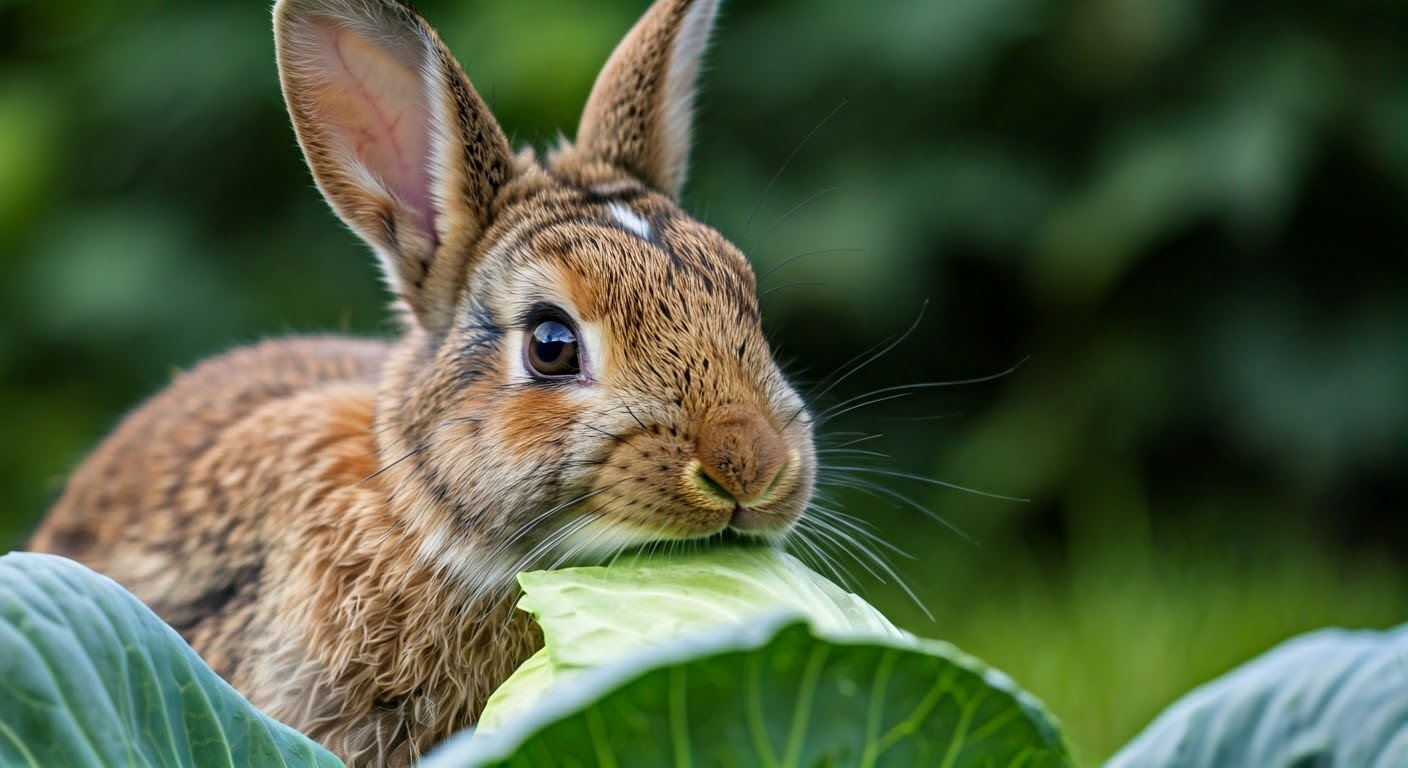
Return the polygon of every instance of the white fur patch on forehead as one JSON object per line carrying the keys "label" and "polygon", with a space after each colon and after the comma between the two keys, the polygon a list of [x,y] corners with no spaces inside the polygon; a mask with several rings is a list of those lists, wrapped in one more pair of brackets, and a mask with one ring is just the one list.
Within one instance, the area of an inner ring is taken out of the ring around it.
{"label": "white fur patch on forehead", "polygon": [[613,201],[608,206],[608,210],[618,224],[627,230],[648,241],[652,239],[652,230],[649,222],[635,211],[619,201]]}

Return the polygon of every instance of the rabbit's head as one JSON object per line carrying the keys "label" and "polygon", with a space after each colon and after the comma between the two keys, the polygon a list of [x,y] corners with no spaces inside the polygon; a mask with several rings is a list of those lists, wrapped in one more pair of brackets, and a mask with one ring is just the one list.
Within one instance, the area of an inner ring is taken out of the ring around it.
{"label": "rabbit's head", "polygon": [[541,159],[530,150],[514,155],[499,125],[435,32],[415,13],[393,0],[280,0],[275,9],[279,69],[293,124],[316,181],[338,215],[377,252],[408,328],[385,372],[374,427],[399,526],[417,534],[420,557],[478,583],[522,569],[604,558],[638,545],[731,535],[777,541],[786,535],[810,502],[815,464],[810,415],[775,363],[761,329],[755,278],[744,255],[721,235],[683,212],[676,204],[685,175],[695,77],[717,5],[716,0],[658,0],[613,53],[591,92],[573,145],[565,142]]}

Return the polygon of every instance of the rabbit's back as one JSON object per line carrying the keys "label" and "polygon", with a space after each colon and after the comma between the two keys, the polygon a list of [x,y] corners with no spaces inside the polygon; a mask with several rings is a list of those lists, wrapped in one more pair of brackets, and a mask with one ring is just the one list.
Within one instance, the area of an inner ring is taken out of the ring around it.
{"label": "rabbit's back", "polygon": [[[198,648],[212,646],[198,641],[216,628],[208,623],[243,602],[252,602],[263,578],[267,527],[292,522],[278,519],[290,500],[279,498],[284,477],[299,476],[316,488],[315,479],[330,473],[355,482],[375,470],[376,454],[371,429],[378,375],[389,347],[379,342],[327,336],[272,340],[224,353],[178,375],[171,384],[128,416],[71,475],[64,491],[32,539],[29,548],[69,556],[113,577],[146,601]],[[325,464],[335,456],[338,466],[311,466],[315,460]]]}

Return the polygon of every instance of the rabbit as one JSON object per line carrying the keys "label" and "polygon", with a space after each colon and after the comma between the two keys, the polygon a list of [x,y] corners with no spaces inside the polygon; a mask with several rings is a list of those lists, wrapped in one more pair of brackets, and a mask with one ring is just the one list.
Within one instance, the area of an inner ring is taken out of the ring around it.
{"label": "rabbit", "polygon": [[273,11],[278,70],[296,136],[319,189],[335,212],[377,255],[400,322],[400,336],[388,342],[317,335],[268,340],[199,363],[125,418],[74,472],[27,548],[69,556],[108,574],[144,600],[255,706],[324,744],[350,765],[406,765],[445,736],[475,723],[488,695],[542,644],[532,619],[514,608],[518,571],[608,561],[621,552],[663,542],[713,542],[732,537],[780,547],[810,506],[816,464],[811,413],[775,362],[761,328],[755,275],[739,248],[680,209],[699,63],[716,13],[717,0],[657,0],[610,56],[590,93],[574,139],[544,153],[516,151],[439,37],[420,16],[396,0],[278,0]]}

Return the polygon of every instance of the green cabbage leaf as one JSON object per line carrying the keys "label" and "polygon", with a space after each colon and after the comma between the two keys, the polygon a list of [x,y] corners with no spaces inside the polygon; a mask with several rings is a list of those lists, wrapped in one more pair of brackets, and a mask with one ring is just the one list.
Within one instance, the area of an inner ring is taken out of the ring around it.
{"label": "green cabbage leaf", "polygon": [[542,629],[546,645],[494,694],[477,730],[455,738],[425,760],[425,767],[561,765],[592,756],[589,764],[623,766],[759,765],[766,766],[1068,766],[1070,753],[1056,723],[1042,705],[1000,673],[945,643],[920,639],[898,629],[867,603],[824,579],[788,555],[764,548],[717,548],[710,551],[617,563],[611,566],[522,573],[520,607],[534,614]]}

